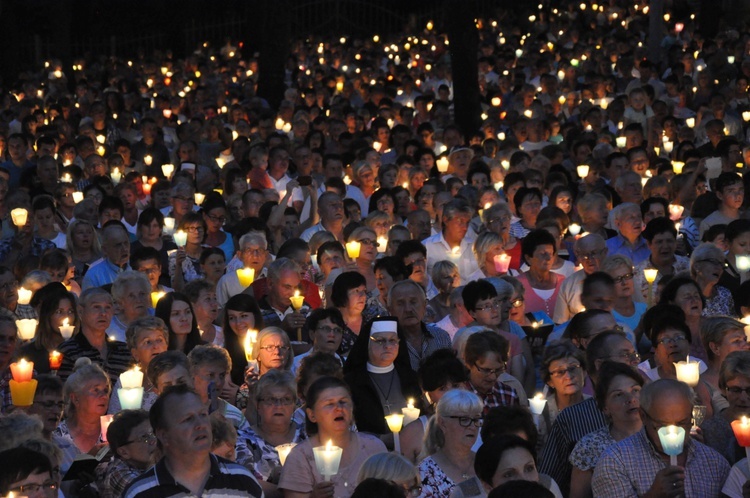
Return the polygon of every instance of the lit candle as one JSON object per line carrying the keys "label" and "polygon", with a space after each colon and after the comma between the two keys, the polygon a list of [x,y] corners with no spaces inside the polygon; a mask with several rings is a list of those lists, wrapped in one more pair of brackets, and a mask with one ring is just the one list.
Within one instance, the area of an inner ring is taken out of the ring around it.
{"label": "lit candle", "polygon": [[14,226],[21,227],[25,226],[28,218],[28,211],[23,208],[16,208],[11,211],[11,216]]}
{"label": "lit candle", "polygon": [[672,164],[673,170],[675,174],[681,174],[684,166],[684,162],[676,161],[675,160]]}
{"label": "lit candle", "polygon": [[59,326],[59,330],[61,334],[64,339],[69,339],[73,334],[76,325],[71,325],[69,322],[69,318],[64,318],[62,325]]}
{"label": "lit candle", "polygon": [[357,241],[352,240],[352,241],[346,243],[347,253],[350,259],[354,259],[358,258],[360,254],[361,244]]}
{"label": "lit candle", "polygon": [[252,358],[254,346],[257,341],[258,331],[253,329],[251,329],[246,332],[244,342],[244,347],[246,359],[248,362],[253,361]]}
{"label": "lit candle", "polygon": [[72,183],[72,178],[70,174],[69,173],[65,173],[61,178],[60,181],[66,183]]}
{"label": "lit candle", "polygon": [[691,117],[690,118],[686,118],[686,125],[690,128],[694,128],[695,124],[695,118]]}
{"label": "lit candle", "polygon": [[10,367],[13,379],[17,382],[21,383],[30,381],[32,378],[34,362],[30,362],[25,359],[21,359],[19,362],[11,363]]}
{"label": "lit candle", "polygon": [[143,383],[143,379],[144,375],[137,364],[134,368],[123,373],[119,377],[122,387],[126,389],[141,387]]}
{"label": "lit candle", "polygon": [[254,281],[255,271],[253,268],[242,268],[235,271],[239,282],[242,287],[245,288],[249,287]]}
{"label": "lit candle", "polygon": [[77,192],[73,192],[72,196],[74,201],[74,203],[78,204],[78,203],[82,202],[84,198],[84,194],[82,192],[76,191]]}
{"label": "lit candle", "polygon": [[34,338],[38,322],[36,319],[20,319],[15,321],[18,329],[18,334],[21,340],[28,341]]}
{"label": "lit candle", "polygon": [[581,165],[577,166],[577,172],[579,177],[583,179],[587,177],[589,173],[589,169],[590,169],[588,165]]}
{"label": "lit candle", "polygon": [[304,300],[304,296],[300,295],[300,291],[296,289],[294,296],[290,297],[291,305],[294,310],[298,310],[302,307]]}
{"label": "lit candle", "polygon": [[279,445],[275,447],[275,448],[279,456],[279,460],[282,467],[284,465],[287,457],[291,451],[296,445],[296,443],[288,443],[286,444]]}
{"label": "lit candle", "polygon": [[687,361],[674,362],[677,380],[681,381],[692,387],[696,387],[698,385],[700,373],[699,368],[700,365],[698,361],[690,362],[690,358],[688,354]]}
{"label": "lit candle", "polygon": [[445,173],[448,171],[449,165],[449,160],[445,157],[440,157],[436,162],[437,168],[440,173]]}
{"label": "lit candle", "polygon": [[32,406],[37,384],[37,380],[33,379],[23,382],[19,382],[13,379],[12,378],[9,382],[12,404],[19,407]]}
{"label": "lit candle", "polygon": [[143,161],[146,166],[151,166],[152,162],[152,156],[150,155],[146,155],[143,157]]}
{"label": "lit candle", "polygon": [[49,355],[49,362],[51,370],[58,370],[61,366],[62,359],[63,357],[61,353],[57,351],[52,351]]}
{"label": "lit candle", "polygon": [[658,434],[662,447],[664,453],[670,456],[670,466],[677,466],[677,456],[682,453],[685,434],[685,430],[681,427],[670,425],[659,429],[658,430]]}
{"label": "lit candle", "polygon": [[97,152],[100,156],[104,156],[106,152],[105,146],[101,145],[97,148]]}
{"label": "lit candle", "polygon": [[201,205],[203,202],[205,198],[205,195],[201,193],[195,193],[194,196],[194,198],[196,205]]}
{"label": "lit candle", "polygon": [[377,238],[378,247],[377,249],[379,253],[383,253],[385,252],[387,247],[388,241],[387,237],[383,236],[381,236]]}
{"label": "lit candle", "polygon": [[496,272],[501,273],[507,273],[508,271],[511,260],[511,256],[507,254],[502,254],[494,256],[493,260]]}
{"label": "lit candle", "polygon": [[681,219],[684,210],[683,206],[675,204],[669,204],[669,216],[672,221],[677,221]]}
{"label": "lit candle", "polygon": [[409,398],[407,407],[403,408],[402,412],[404,416],[403,425],[406,426],[410,423],[418,419],[420,415],[420,409],[414,407],[414,400]]}
{"label": "lit candle", "polygon": [[120,172],[118,168],[114,168],[110,175],[112,181],[116,186],[121,181],[122,175]]}
{"label": "lit candle", "polygon": [[20,287],[18,290],[18,304],[24,305],[28,305],[32,296],[33,292],[30,290],[23,288],[25,287]]}
{"label": "lit candle", "polygon": [[573,236],[577,236],[580,232],[581,231],[581,227],[579,224],[573,223],[571,224],[570,224],[568,228],[568,232]]}
{"label": "lit candle", "polygon": [[750,111],[743,111],[742,114],[743,120],[746,121],[750,121]]}
{"label": "lit candle", "polygon": [[626,147],[627,143],[627,138],[625,137],[617,137],[616,140],[616,146],[621,149]]}
{"label": "lit candle", "polygon": [[460,257],[461,253],[461,251],[460,246],[456,246],[452,248],[451,253],[451,259],[455,259]]}
{"label": "lit candle", "polygon": [[170,235],[174,232],[175,224],[175,219],[171,217],[165,217],[164,220],[164,230],[165,234]]}
{"label": "lit candle", "polygon": [[542,393],[537,393],[533,398],[529,399],[530,407],[532,414],[537,416],[542,414],[546,404],[547,400]]}
{"label": "lit candle", "polygon": [[118,389],[118,396],[122,409],[141,409],[144,387],[136,387],[134,388],[122,388]]}
{"label": "lit candle", "polygon": [[113,419],[114,415],[108,414],[110,415],[106,415],[100,416],[100,430],[101,438],[103,442],[107,442],[107,430]]}
{"label": "lit candle", "polygon": [[152,292],[151,295],[152,306],[154,309],[157,305],[159,300],[166,295],[166,293],[162,291],[157,291],[159,292]]}
{"label": "lit candle", "polygon": [[655,281],[658,274],[658,270],[656,269],[644,269],[644,276],[646,280],[649,284],[653,284],[654,280]]}
{"label": "lit candle", "polygon": [[178,247],[183,247],[186,245],[187,237],[187,233],[182,230],[178,230],[173,236],[175,242]]}
{"label": "lit candle", "polygon": [[340,461],[343,453],[343,449],[333,445],[330,439],[325,446],[322,446],[313,448],[314,457],[317,470],[323,477],[324,481],[329,481],[332,476],[338,473]]}
{"label": "lit candle", "polygon": [[394,449],[396,453],[401,454],[399,434],[402,428],[404,419],[404,414],[395,413],[385,416],[386,421],[390,431],[393,433],[394,445]]}
{"label": "lit candle", "polygon": [[403,188],[407,190],[408,190],[409,184],[408,182],[403,182],[402,185]]}
{"label": "lit candle", "polygon": [[664,151],[668,154],[672,152],[673,148],[673,142],[671,141],[664,141],[663,144]]}
{"label": "lit candle", "polygon": [[343,179],[343,180],[346,185],[350,185],[352,183],[351,178],[347,175],[345,175]]}
{"label": "lit candle", "polygon": [[165,164],[161,166],[162,171],[165,176],[165,177],[170,178],[172,174],[174,171],[174,166],[171,164]]}
{"label": "lit candle", "polygon": [[749,270],[750,270],[750,256],[746,255],[737,255],[736,258],[736,265],[738,270],[743,272]]}

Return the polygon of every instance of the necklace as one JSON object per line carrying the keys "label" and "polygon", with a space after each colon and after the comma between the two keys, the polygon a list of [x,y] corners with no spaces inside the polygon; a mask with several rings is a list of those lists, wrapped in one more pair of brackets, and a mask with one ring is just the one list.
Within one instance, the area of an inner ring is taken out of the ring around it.
{"label": "necklace", "polygon": [[371,375],[372,382],[380,393],[384,400],[384,407],[389,415],[391,412],[391,406],[389,400],[390,395],[392,390],[394,378],[395,378],[395,369],[392,369],[390,377],[390,381],[387,394],[383,392],[378,383]]}
{"label": "necklace", "polygon": [[472,477],[470,472],[470,468],[474,465],[471,463],[465,467],[460,467],[456,464],[442,451],[440,457],[445,460],[450,466],[457,470],[461,473],[461,477],[464,481]]}

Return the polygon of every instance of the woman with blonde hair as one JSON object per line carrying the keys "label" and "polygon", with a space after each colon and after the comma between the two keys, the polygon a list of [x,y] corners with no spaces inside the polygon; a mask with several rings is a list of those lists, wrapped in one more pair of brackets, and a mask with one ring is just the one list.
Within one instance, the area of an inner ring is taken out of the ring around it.
{"label": "woman with blonde hair", "polygon": [[73,265],[75,266],[75,279],[80,284],[84,274],[92,263],[101,258],[102,254],[100,242],[94,226],[90,222],[83,219],[77,218],[69,223],[66,235],[66,246],[67,250],[71,256]]}
{"label": "woman with blonde hair", "polygon": [[487,230],[496,234],[501,237],[503,251],[511,257],[510,268],[514,270],[518,270],[523,262],[521,252],[521,243],[510,232],[511,221],[513,216],[510,208],[507,203],[499,202],[482,211],[482,220]]}
{"label": "woman with blonde hair", "polygon": [[412,498],[418,497],[422,493],[421,479],[419,473],[414,465],[401,455],[394,453],[379,453],[369,457],[363,464],[360,470],[356,481],[360,483],[366,479],[371,478],[381,479],[392,482],[397,485],[402,487],[407,497]]}

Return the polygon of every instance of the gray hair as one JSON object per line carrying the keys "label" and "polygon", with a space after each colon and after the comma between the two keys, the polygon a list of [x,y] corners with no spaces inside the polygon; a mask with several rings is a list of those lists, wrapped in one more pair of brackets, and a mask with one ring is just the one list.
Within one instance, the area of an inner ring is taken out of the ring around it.
{"label": "gray hair", "polygon": [[102,288],[100,287],[93,287],[83,291],[80,296],[78,300],[78,304],[83,307],[87,306],[92,299],[103,296],[107,298],[109,302],[113,304],[113,300],[112,295]]}
{"label": "gray hair", "polygon": [[263,249],[267,249],[267,241],[265,235],[259,232],[249,232],[240,237],[239,242],[239,249],[242,250],[243,246],[247,244],[255,245],[263,247]]}
{"label": "gray hair", "polygon": [[452,348],[457,354],[457,358],[464,362],[464,355],[466,344],[470,336],[476,333],[492,331],[492,329],[479,325],[471,325],[460,328],[455,334],[452,341]]}
{"label": "gray hair", "polygon": [[708,357],[709,362],[717,359],[716,355],[710,347],[711,342],[717,344],[722,342],[726,334],[732,331],[742,331],[744,340],[744,323],[732,317],[726,316],[711,316],[702,318],[700,326],[700,336]]}
{"label": "gray hair", "polygon": [[445,436],[442,429],[439,425],[438,420],[459,413],[477,413],[481,414],[484,408],[484,402],[475,394],[466,390],[459,389],[455,389],[447,392],[440,400],[437,404],[435,415],[428,422],[424,438],[423,455],[428,456],[434,454],[442,448],[445,444]]}
{"label": "gray hair", "polygon": [[473,253],[480,269],[484,272],[486,265],[486,256],[492,247],[499,244],[502,245],[502,238],[494,232],[486,231],[479,235],[473,245]]}
{"label": "gray hair", "polygon": [[728,354],[720,367],[718,384],[720,389],[725,389],[727,386],[727,382],[739,376],[743,376],[750,380],[750,351],[735,351]]}
{"label": "gray hair", "polygon": [[443,221],[451,219],[455,216],[461,214],[466,215],[470,217],[474,214],[470,206],[463,200],[454,198],[454,199],[445,204],[443,208],[443,213],[442,217]]}
{"label": "gray hair", "polygon": [[496,202],[488,208],[483,210],[482,217],[482,221],[486,226],[491,218],[497,216],[505,215],[510,217],[512,214],[510,208],[506,202]]}
{"label": "gray hair", "polygon": [[196,369],[205,365],[219,365],[224,368],[227,374],[232,368],[232,361],[226,349],[213,345],[198,345],[188,355],[191,376],[195,374]]}
{"label": "gray hair", "polygon": [[32,270],[26,274],[21,282],[21,286],[28,289],[32,286],[36,287],[37,286],[40,288],[48,284],[52,281],[49,273],[45,271],[41,270]]}
{"label": "gray hair", "polygon": [[703,260],[710,259],[715,259],[721,262],[725,260],[724,252],[712,243],[705,242],[697,246],[694,250],[690,258],[690,266],[689,268],[691,277],[695,278],[696,274],[695,264]]}
{"label": "gray hair", "polygon": [[93,380],[102,380],[106,382],[107,388],[111,390],[111,386],[110,379],[106,372],[97,364],[92,363],[90,359],[85,357],[81,357],[76,360],[72,374],[67,379],[63,387],[63,398],[65,401],[65,408],[64,412],[67,419],[75,419],[76,413],[71,394],[80,394],[86,384]]}
{"label": "gray hair", "polygon": [[577,253],[585,248],[592,248],[597,246],[606,249],[606,242],[601,235],[594,233],[589,233],[584,236],[577,239],[574,244],[574,252]]}
{"label": "gray hair", "polygon": [[611,275],[613,271],[619,268],[624,267],[632,270],[634,266],[631,259],[626,256],[619,254],[614,254],[616,255],[609,256],[603,261],[600,270]]}
{"label": "gray hair", "polygon": [[18,447],[24,441],[30,438],[43,439],[43,423],[39,417],[25,413],[21,411],[15,411],[0,417],[0,451],[4,451],[13,448]]}
{"label": "gray hair", "polygon": [[619,220],[625,213],[630,212],[636,212],[641,217],[641,212],[639,206],[634,203],[626,203],[628,202],[617,205],[612,211],[613,220]]}
{"label": "gray hair", "polygon": [[626,181],[638,179],[637,180],[640,184],[641,180],[641,176],[637,173],[633,171],[625,171],[616,179],[614,183],[614,187],[616,191],[620,190],[625,187]]}
{"label": "gray hair", "polygon": [[154,316],[149,316],[145,317],[139,318],[129,324],[126,330],[126,341],[128,348],[133,349],[137,347],[137,342],[139,337],[142,332],[151,331],[160,331],[165,339],[165,343],[169,343],[168,331],[167,327],[163,320]]}
{"label": "gray hair", "polygon": [[290,370],[293,363],[294,355],[291,347],[291,343],[289,338],[285,331],[281,328],[272,326],[273,327],[267,327],[263,329],[258,333],[256,345],[253,349],[252,354],[252,359],[257,361],[259,355],[261,342],[267,337],[275,335],[281,337],[283,344],[290,349],[287,359],[282,368],[285,370]]}
{"label": "gray hair", "polygon": [[458,272],[458,268],[455,263],[448,260],[442,260],[435,263],[432,270],[431,275],[433,281],[434,281],[444,276],[450,275],[454,271]]}
{"label": "gray hair", "polygon": [[659,379],[643,386],[640,395],[640,406],[646,413],[650,413],[654,403],[661,395],[668,391],[674,391],[681,395],[692,404],[694,403],[694,394],[691,387],[685,383],[672,379]]}
{"label": "gray hair", "polygon": [[392,303],[392,296],[395,290],[400,288],[409,286],[415,289],[418,289],[418,293],[426,303],[426,295],[424,289],[419,284],[408,278],[407,279],[394,283],[391,287],[388,292],[387,299],[387,305],[390,310]]}
{"label": "gray hair", "polygon": [[522,297],[525,295],[525,289],[520,281],[516,278],[512,276],[508,275],[503,275],[505,276],[499,277],[503,280],[508,283],[513,287],[514,293]]}
{"label": "gray hair", "polygon": [[368,478],[372,478],[381,479],[393,482],[397,484],[420,483],[421,480],[420,475],[414,464],[399,454],[387,452],[382,452],[371,456],[361,465],[357,478],[357,484]]}
{"label": "gray hair", "polygon": [[513,285],[508,282],[500,277],[491,277],[484,280],[486,280],[494,286],[499,298],[506,298],[510,299],[514,293],[514,289]]}
{"label": "gray hair", "polygon": [[297,394],[297,385],[293,374],[289,371],[283,370],[273,369],[270,370],[259,379],[255,387],[255,400],[257,404],[263,396],[269,389],[280,388],[287,390],[291,394],[292,398],[296,400]]}
{"label": "gray hair", "polygon": [[147,293],[151,293],[151,285],[145,274],[138,271],[130,270],[126,270],[118,275],[112,285],[111,292],[115,301],[122,301],[125,297],[126,289],[131,285],[135,285],[139,286],[139,290],[143,290]]}
{"label": "gray hair", "polygon": [[269,265],[267,274],[269,279],[273,280],[277,280],[281,276],[282,272],[287,271],[293,271],[298,273],[300,272],[300,268],[298,264],[290,258],[283,257],[275,260]]}

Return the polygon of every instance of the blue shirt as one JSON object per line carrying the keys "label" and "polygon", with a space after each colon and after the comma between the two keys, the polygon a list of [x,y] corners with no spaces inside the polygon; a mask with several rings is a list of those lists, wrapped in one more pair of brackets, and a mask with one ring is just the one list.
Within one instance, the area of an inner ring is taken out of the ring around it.
{"label": "blue shirt", "polygon": [[616,254],[624,255],[631,259],[634,265],[636,265],[645,260],[648,259],[651,254],[644,238],[639,236],[634,247],[619,233],[615,236],[605,241],[608,249],[608,256],[612,256]]}
{"label": "blue shirt", "polygon": [[82,283],[82,290],[94,287],[99,287],[113,283],[117,276],[122,272],[129,268],[127,264],[125,268],[121,268],[110,262],[107,258],[103,258],[93,263],[84,276]]}

